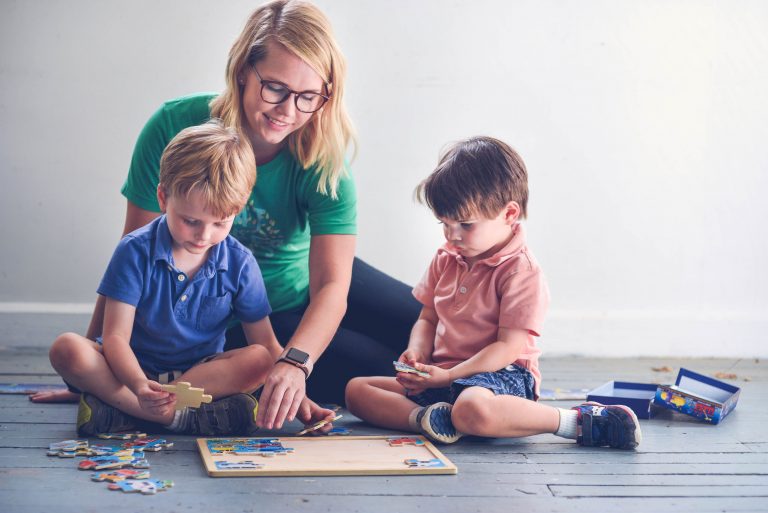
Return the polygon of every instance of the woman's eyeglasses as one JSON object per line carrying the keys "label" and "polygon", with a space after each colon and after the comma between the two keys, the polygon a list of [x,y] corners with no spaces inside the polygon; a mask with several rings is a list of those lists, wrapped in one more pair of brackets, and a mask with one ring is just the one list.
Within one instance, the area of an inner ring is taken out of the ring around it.
{"label": "woman's eyeglasses", "polygon": [[262,79],[262,78],[254,66],[253,69],[257,76],[261,84],[261,98],[266,102],[272,104],[280,104],[287,100],[289,96],[294,95],[294,100],[297,110],[306,113],[312,113],[318,111],[331,97],[316,92],[310,91],[297,92],[290,89],[284,84],[280,82]]}

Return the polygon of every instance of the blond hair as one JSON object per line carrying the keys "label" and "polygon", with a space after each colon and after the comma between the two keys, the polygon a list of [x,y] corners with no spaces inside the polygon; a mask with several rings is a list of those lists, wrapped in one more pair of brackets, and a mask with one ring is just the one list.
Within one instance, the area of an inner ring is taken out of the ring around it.
{"label": "blond hair", "polygon": [[163,152],[160,163],[159,185],[167,196],[186,197],[193,191],[200,193],[211,214],[225,218],[238,213],[243,208],[249,197],[256,180],[256,162],[249,140],[235,129],[226,127],[218,120],[214,119],[201,125],[189,127],[178,133],[171,141]]}
{"label": "blond hair", "polygon": [[470,138],[453,144],[444,151],[435,170],[416,187],[415,196],[420,202],[425,204],[439,217],[455,220],[467,220],[478,214],[493,219],[510,202],[515,201],[520,207],[520,219],[527,218],[528,188],[528,175],[526,167],[520,155],[504,142],[491,137],[480,136]]}
{"label": "blond hair", "polygon": [[302,127],[289,136],[288,141],[291,152],[305,169],[316,166],[320,176],[317,191],[335,198],[339,180],[345,173],[345,158],[348,145],[355,142],[354,129],[343,102],[344,86],[346,75],[346,61],[336,42],[329,21],[321,11],[311,3],[299,0],[276,0],[258,7],[248,19],[242,32],[231,48],[226,70],[226,86],[221,95],[210,102],[212,116],[222,119],[227,126],[232,126],[245,133],[242,105],[242,88],[238,79],[242,72],[266,57],[268,41],[276,42],[300,58],[323,78],[330,100]]}

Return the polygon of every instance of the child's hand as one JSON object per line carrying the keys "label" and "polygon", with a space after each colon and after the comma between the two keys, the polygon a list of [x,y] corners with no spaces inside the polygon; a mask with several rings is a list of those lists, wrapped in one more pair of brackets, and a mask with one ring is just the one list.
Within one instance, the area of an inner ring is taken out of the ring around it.
{"label": "child's hand", "polygon": [[[328,420],[332,419],[337,415],[334,411],[326,408],[322,408],[313,401],[306,397],[305,397],[297,413],[297,419],[307,427],[323,420]],[[310,433],[314,435],[325,434],[333,428],[333,425],[330,423]]]}
{"label": "child's hand", "polygon": [[409,395],[413,395],[426,388],[437,388],[446,387],[450,385],[452,381],[449,370],[434,366],[415,362],[411,365],[418,370],[429,373],[429,377],[423,377],[415,374],[407,373],[397,373],[396,380],[409,391]]}
{"label": "child's hand", "polygon": [[136,394],[141,408],[153,414],[164,416],[172,412],[176,403],[176,395],[162,390],[159,383],[148,379],[145,383],[138,387]]}
{"label": "child's hand", "polygon": [[415,366],[415,364],[420,362],[423,363],[427,362],[427,358],[420,352],[411,348],[407,348],[401,355],[398,360],[407,364],[411,366]]}

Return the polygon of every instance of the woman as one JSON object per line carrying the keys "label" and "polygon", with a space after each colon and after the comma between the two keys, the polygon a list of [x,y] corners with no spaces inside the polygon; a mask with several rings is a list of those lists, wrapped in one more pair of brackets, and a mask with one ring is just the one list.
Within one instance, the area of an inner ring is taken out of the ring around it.
{"label": "woman", "polygon": [[[418,316],[419,307],[407,287],[354,258],[356,225],[356,201],[354,185],[344,158],[349,145],[354,142],[353,130],[343,102],[346,67],[327,18],[313,5],[304,1],[276,0],[256,9],[230,50],[226,73],[226,89],[220,94],[196,94],[168,101],[152,116],[140,134],[122,193],[128,199],[124,235],[142,226],[159,215],[156,193],[160,155],[168,142],[181,130],[215,117],[243,132],[250,139],[257,162],[257,181],[248,204],[235,223],[231,233],[254,252],[263,274],[273,312],[271,319],[278,338],[287,348],[269,375],[261,393],[257,423],[264,428],[276,428],[297,416],[304,422],[326,417],[328,412],[306,399],[306,377],[314,395],[324,400],[342,401],[344,384],[353,376],[391,372],[391,362],[405,348],[410,328]],[[104,299],[99,296],[87,337],[100,336]],[[236,325],[227,334],[228,348],[244,344],[242,330]],[[331,349],[316,370],[312,367],[331,344]]]}

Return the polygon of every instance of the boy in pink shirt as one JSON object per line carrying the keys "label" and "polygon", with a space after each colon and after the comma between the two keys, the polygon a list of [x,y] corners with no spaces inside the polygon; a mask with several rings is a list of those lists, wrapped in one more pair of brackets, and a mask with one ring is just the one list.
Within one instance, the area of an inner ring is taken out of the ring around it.
{"label": "boy in pink shirt", "polygon": [[538,366],[539,351],[535,339],[540,333],[549,298],[544,276],[525,240],[525,231],[519,220],[526,218],[528,192],[527,171],[521,157],[505,143],[489,137],[475,137],[452,145],[441,158],[436,170],[416,188],[419,200],[428,205],[443,226],[446,244],[440,248],[413,294],[424,306],[412,330],[408,348],[398,359],[422,373],[398,372],[396,377],[359,377],[350,381],[346,390],[346,405],[353,414],[373,424],[389,428],[420,432],[436,442],[453,443],[466,434],[489,437],[518,437],[549,433],[577,440],[582,445],[633,449],[642,437],[636,415],[627,407],[586,403],[567,410],[536,403],[541,377]]}

